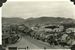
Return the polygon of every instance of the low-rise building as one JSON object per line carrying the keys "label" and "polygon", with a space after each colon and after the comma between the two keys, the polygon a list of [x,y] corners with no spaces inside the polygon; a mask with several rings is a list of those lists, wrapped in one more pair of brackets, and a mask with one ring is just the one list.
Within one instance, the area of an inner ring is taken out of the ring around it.
{"label": "low-rise building", "polygon": [[70,28],[66,29],[66,32],[68,33],[75,32],[75,28]]}
{"label": "low-rise building", "polygon": [[10,34],[10,29],[9,25],[3,25],[2,28],[2,43],[4,46],[9,43],[8,40],[9,42],[8,38],[9,40]]}

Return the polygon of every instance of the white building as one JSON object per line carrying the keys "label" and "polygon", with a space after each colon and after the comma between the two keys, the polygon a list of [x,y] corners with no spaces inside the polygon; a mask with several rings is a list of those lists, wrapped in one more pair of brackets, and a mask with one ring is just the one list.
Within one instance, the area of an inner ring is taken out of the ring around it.
{"label": "white building", "polygon": [[70,28],[66,29],[66,32],[68,33],[75,32],[75,28]]}

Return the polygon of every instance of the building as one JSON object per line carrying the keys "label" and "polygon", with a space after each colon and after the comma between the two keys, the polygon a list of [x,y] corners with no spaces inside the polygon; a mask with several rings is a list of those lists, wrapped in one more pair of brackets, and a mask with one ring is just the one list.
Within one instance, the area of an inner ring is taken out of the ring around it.
{"label": "building", "polygon": [[3,25],[2,28],[2,42],[3,46],[7,45],[9,42],[9,40],[8,40],[10,36],[10,26],[8,25]]}
{"label": "building", "polygon": [[66,29],[66,32],[68,33],[75,32],[75,28],[70,28]]}

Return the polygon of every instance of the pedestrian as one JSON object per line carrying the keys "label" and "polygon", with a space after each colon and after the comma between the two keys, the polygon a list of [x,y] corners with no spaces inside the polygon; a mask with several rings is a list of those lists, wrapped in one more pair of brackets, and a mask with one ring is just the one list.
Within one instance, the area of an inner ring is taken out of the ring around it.
{"label": "pedestrian", "polygon": [[46,50],[46,47],[44,47],[44,50]]}
{"label": "pedestrian", "polygon": [[28,49],[29,49],[28,45],[27,48]]}

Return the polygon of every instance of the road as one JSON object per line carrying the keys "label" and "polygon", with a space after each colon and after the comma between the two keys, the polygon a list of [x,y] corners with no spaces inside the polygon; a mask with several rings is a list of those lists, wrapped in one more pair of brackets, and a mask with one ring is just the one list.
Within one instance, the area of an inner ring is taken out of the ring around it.
{"label": "road", "polygon": [[6,50],[8,50],[8,47],[15,47],[22,48],[26,48],[28,46],[29,49],[44,49],[44,47],[47,49],[67,49],[63,47],[59,45],[60,46],[50,46],[47,42],[43,42],[40,40],[34,39],[28,36],[23,36],[21,40],[17,43],[16,44],[8,45],[6,48]]}
{"label": "road", "polygon": [[61,45],[55,46],[50,46],[50,44],[46,42],[42,42],[41,40],[34,39],[30,37],[26,36],[22,37],[28,41],[41,49],[43,49],[45,47],[47,49],[67,49],[67,48],[60,46]]}

